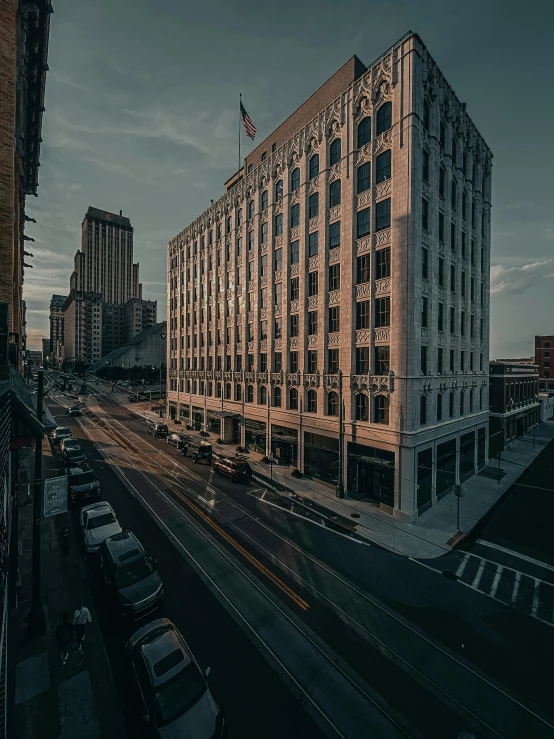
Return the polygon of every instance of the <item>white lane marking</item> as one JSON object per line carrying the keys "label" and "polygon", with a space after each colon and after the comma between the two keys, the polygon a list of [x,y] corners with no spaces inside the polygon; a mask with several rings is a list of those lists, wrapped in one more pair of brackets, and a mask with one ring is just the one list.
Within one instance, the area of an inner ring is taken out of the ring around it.
{"label": "white lane marking", "polygon": [[535,578],[534,581],[535,584],[533,596],[533,601],[532,608],[531,612],[534,617],[536,617],[539,604],[539,589],[540,580]]}
{"label": "white lane marking", "polygon": [[519,571],[515,571],[515,577],[514,586],[511,598],[511,603],[515,603],[517,596],[519,588],[520,578],[521,580],[521,574]]}
{"label": "white lane marking", "polygon": [[482,559],[480,559],[480,563],[476,574],[472,583],[472,587],[476,589],[478,589],[479,584],[485,567],[485,561]]}
{"label": "white lane marking", "polygon": [[458,568],[456,572],[457,577],[460,578],[463,574],[469,560],[470,555],[469,553],[465,553],[463,559]]}
{"label": "white lane marking", "polygon": [[437,573],[442,574],[442,571],[427,564],[426,563],[412,557],[408,557],[409,560],[422,566]]}
{"label": "white lane marking", "polygon": [[477,543],[497,550],[520,559],[527,562],[554,572],[554,566],[515,551],[487,541],[478,538]]}
{"label": "white lane marking", "polygon": [[498,565],[496,574],[495,574],[493,582],[490,593],[491,597],[495,597],[497,589],[503,570],[504,569],[502,565]]}

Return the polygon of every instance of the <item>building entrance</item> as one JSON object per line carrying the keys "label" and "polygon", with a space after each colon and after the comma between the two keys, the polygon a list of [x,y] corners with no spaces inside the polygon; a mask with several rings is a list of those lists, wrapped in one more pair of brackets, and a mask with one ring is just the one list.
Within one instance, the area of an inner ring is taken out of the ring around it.
{"label": "building entrance", "polygon": [[348,447],[347,488],[348,492],[361,497],[365,497],[377,503],[394,507],[394,479],[395,453],[393,452],[355,443],[349,442]]}

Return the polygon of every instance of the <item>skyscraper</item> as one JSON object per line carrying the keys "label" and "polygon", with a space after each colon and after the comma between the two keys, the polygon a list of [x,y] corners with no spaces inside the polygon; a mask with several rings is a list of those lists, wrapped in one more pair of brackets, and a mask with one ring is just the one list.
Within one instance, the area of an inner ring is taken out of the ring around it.
{"label": "skyscraper", "polygon": [[246,158],[243,169],[227,182],[227,193],[168,244],[168,412],[205,425],[225,438],[260,449],[310,476],[337,486],[337,494],[369,500],[395,516],[413,519],[486,462],[488,443],[489,294],[491,152],[419,37],[411,32],[367,68],[354,56]]}
{"label": "skyscraper", "polygon": [[50,320],[50,349],[52,361],[59,361],[63,359],[62,348],[64,345],[64,312],[67,296],[53,294],[51,299],[49,316]]}

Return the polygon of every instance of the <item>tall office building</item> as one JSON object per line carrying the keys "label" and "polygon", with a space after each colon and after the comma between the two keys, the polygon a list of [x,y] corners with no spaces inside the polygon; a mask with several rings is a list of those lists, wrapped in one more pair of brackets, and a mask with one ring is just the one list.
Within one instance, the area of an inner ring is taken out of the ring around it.
{"label": "tall office building", "polygon": [[[151,317],[151,301],[142,301],[142,286],[139,282],[139,265],[133,262],[133,228],[128,217],[95,208],[89,206],[82,224],[81,249],[75,254],[74,269],[70,282],[70,292],[65,311],[65,360],[70,363],[90,364],[123,345],[131,328],[126,326],[127,304],[137,305],[142,303],[143,324],[140,330],[156,324],[156,313]],[[133,326],[135,314],[133,309]]]}
{"label": "tall office building", "polygon": [[354,56],[245,159],[244,168],[228,181],[226,193],[168,244],[168,411],[220,432],[222,436],[272,454],[307,475],[337,485],[337,493],[371,501],[397,517],[414,518],[486,463],[488,439],[489,296],[491,152],[418,36],[409,33],[367,68]]}
{"label": "tall office building", "polygon": [[51,361],[61,361],[63,358],[62,348],[64,345],[64,313],[67,296],[53,294],[51,299],[49,315],[50,323],[50,345]]}
{"label": "tall office building", "polygon": [[554,335],[539,335],[535,337],[535,362],[538,366],[539,378],[539,390],[543,392],[549,392],[551,395],[554,391],[554,374],[554,361],[551,365],[551,358],[554,360]]}

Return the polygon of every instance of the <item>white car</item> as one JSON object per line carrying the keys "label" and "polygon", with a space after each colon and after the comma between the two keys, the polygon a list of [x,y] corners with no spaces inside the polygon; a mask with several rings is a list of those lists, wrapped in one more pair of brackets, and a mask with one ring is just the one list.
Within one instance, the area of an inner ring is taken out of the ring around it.
{"label": "white car", "polygon": [[92,553],[98,551],[103,541],[107,538],[121,532],[122,528],[119,524],[111,507],[105,500],[85,506],[81,509],[80,518],[80,523],[87,553]]}
{"label": "white car", "polygon": [[55,445],[59,444],[61,440],[71,437],[71,432],[69,428],[65,427],[57,427],[54,431],[52,435],[53,442]]}
{"label": "white car", "polygon": [[69,437],[62,439],[61,445],[61,451],[62,453],[67,450],[71,449],[73,450],[77,450],[81,451],[80,440]]}

